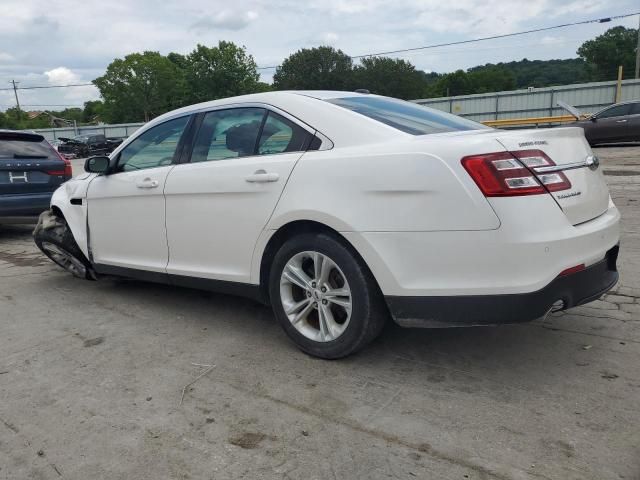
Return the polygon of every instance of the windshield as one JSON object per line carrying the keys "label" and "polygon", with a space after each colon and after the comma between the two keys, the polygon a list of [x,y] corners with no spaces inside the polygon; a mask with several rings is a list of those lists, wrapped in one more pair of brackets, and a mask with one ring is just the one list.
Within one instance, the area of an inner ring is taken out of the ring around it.
{"label": "windshield", "polygon": [[447,113],[405,101],[384,97],[364,96],[328,99],[327,101],[334,104],[348,109],[410,134],[419,135],[458,131],[486,129],[490,128],[478,123]]}

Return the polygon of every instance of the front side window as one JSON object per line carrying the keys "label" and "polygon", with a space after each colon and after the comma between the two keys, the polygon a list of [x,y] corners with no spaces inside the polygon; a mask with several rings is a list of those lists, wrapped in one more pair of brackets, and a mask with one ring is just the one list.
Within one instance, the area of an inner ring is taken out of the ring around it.
{"label": "front side window", "polygon": [[212,111],[206,114],[198,133],[193,151],[191,161],[196,162],[228,159],[254,155],[259,133],[265,113],[265,109],[257,108],[237,108]]}
{"label": "front side window", "polygon": [[120,153],[118,163],[117,171],[132,171],[158,167],[161,166],[170,165],[174,159],[179,141],[189,121],[189,116],[179,117],[156,126],[144,132],[123,149]]}
{"label": "front side window", "polygon": [[328,99],[327,101],[395,128],[403,132],[415,135],[419,135],[458,131],[486,129],[490,128],[476,122],[462,118],[458,116],[405,101],[384,97],[366,96],[349,97]]}
{"label": "front side window", "polygon": [[616,117],[620,116],[624,116],[629,114],[631,109],[631,104],[625,104],[621,105],[617,105],[603,111],[596,115],[600,119],[605,118]]}

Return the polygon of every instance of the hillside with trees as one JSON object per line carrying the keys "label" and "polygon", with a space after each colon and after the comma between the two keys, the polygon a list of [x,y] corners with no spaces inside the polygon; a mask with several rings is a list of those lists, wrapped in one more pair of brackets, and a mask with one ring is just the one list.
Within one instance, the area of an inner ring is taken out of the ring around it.
{"label": "hillside with trees", "polygon": [[[166,56],[152,51],[131,54],[114,60],[108,65],[104,74],[93,81],[101,93],[102,100],[86,102],[83,109],[75,108],[53,113],[59,117],[83,123],[117,123],[146,121],[172,109],[199,102],[243,94],[273,90],[298,89],[352,90],[363,88],[375,93],[405,99],[427,98],[511,90],[530,87],[544,87],[616,79],[618,65],[623,65],[626,78],[632,78],[638,30],[617,26],[582,44],[577,50],[578,58],[549,60],[523,60],[478,66],[449,73],[423,72],[406,60],[384,57],[366,57],[357,62],[341,50],[328,46],[301,49],[287,57],[275,71],[272,84],[261,83],[257,63],[246,48],[227,41],[221,41],[215,46],[198,45],[188,54],[170,53]],[[0,112],[0,128],[43,128],[51,125],[51,114],[19,111],[13,107],[4,112]]]}

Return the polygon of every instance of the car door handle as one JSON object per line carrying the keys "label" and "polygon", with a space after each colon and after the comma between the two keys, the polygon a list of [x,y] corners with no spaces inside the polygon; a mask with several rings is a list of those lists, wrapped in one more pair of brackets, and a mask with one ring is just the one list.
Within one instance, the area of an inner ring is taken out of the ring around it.
{"label": "car door handle", "polygon": [[623,120],[617,120],[616,123],[625,123],[628,121],[625,119],[621,119]]}
{"label": "car door handle", "polygon": [[279,174],[275,173],[268,173],[264,170],[256,170],[253,174],[246,177],[245,180],[250,183],[260,183],[275,182],[279,180]]}
{"label": "car door handle", "polygon": [[145,178],[141,180],[138,180],[136,183],[137,188],[145,189],[156,188],[159,186],[159,182],[157,180],[153,180],[150,178]]}

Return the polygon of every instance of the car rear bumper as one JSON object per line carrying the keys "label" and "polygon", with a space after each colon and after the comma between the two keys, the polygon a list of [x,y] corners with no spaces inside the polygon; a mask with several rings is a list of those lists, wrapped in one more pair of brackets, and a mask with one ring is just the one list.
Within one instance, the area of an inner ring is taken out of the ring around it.
{"label": "car rear bumper", "polygon": [[593,301],[613,287],[618,279],[616,264],[619,247],[616,245],[607,252],[605,258],[581,271],[565,276],[559,276],[540,290],[527,293],[496,295],[432,296],[417,297],[399,296],[385,296],[386,300],[394,320],[401,326],[430,328],[504,324],[525,322],[543,317],[553,309],[566,309]]}
{"label": "car rear bumper", "polygon": [[17,217],[32,217],[37,219],[41,212],[49,208],[51,199],[53,192],[41,192],[37,193],[33,193],[14,195],[0,195],[0,223],[14,221],[14,224]]}

